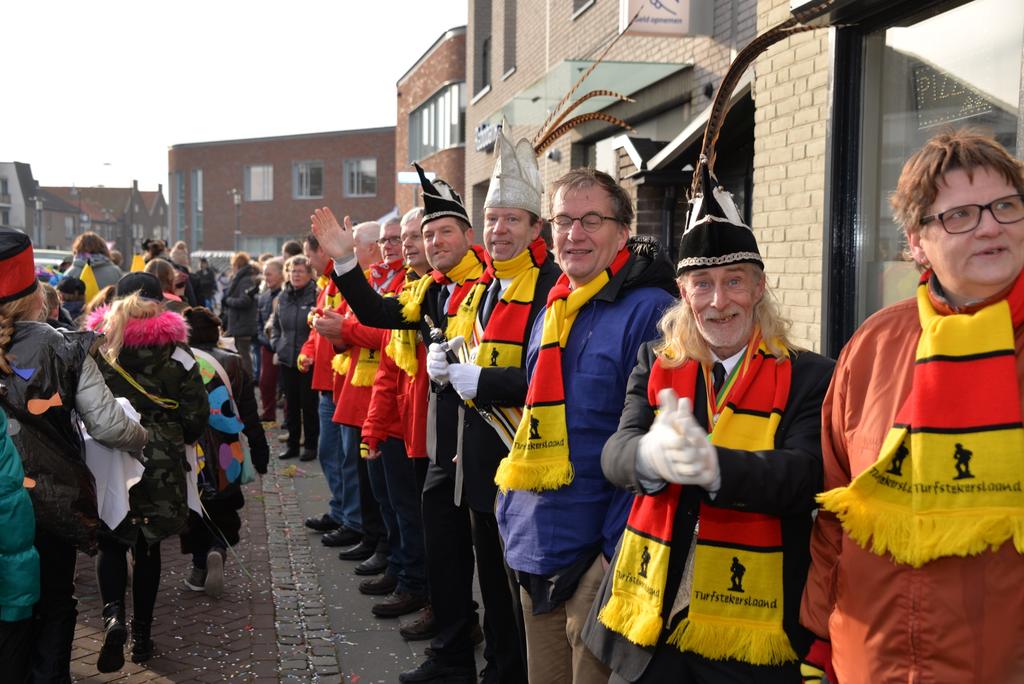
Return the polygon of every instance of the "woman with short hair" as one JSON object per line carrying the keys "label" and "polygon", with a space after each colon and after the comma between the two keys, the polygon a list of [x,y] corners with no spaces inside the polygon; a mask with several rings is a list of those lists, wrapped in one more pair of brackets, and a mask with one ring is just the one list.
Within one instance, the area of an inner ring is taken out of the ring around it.
{"label": "woman with short hair", "polygon": [[812,564],[803,599],[800,621],[819,636],[820,664],[833,665],[839,682],[1024,682],[1024,642],[1020,638],[1024,600],[1024,498],[1021,494],[1024,451],[1021,382],[1024,366],[1024,166],[991,137],[961,129],[936,135],[906,162],[891,202],[915,263],[923,270],[915,297],[878,311],[855,333],[841,355],[823,407],[824,492],[812,539]]}
{"label": "woman with short hair", "polygon": [[312,374],[298,366],[299,353],[310,332],[308,318],[316,303],[316,286],[308,259],[300,254],[288,259],[285,264],[286,283],[273,305],[271,342],[278,360],[283,383],[287,408],[286,423],[288,432],[287,449],[279,458],[286,459],[300,456],[300,442],[303,448],[301,460],[312,460],[316,458],[319,430],[318,400],[317,393],[312,388]]}
{"label": "woman with short hair", "polygon": [[99,288],[115,285],[122,275],[121,269],[112,262],[110,250],[105,240],[99,235],[91,231],[86,231],[76,237],[72,245],[72,251],[74,258],[72,266],[63,274],[67,277],[81,278],[81,274],[86,264],[90,266]]}

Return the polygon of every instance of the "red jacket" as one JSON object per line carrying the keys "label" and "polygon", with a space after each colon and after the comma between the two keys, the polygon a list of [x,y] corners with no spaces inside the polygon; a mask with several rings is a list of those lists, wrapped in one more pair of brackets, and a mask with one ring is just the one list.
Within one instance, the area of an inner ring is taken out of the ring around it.
{"label": "red jacket", "polygon": [[[333,418],[334,422],[355,427],[361,428],[366,417],[372,392],[372,381],[366,386],[355,386],[352,381],[358,365],[353,361],[349,365],[348,371],[345,376],[335,375],[333,386],[336,408]],[[381,355],[382,343],[388,330],[363,326],[345,305],[343,314],[345,318],[342,325],[342,338],[349,347],[351,358],[355,358],[357,352],[361,358],[370,351],[379,359]],[[371,267],[367,274],[368,279],[375,290],[382,294],[398,294],[404,283],[404,273],[399,259],[388,264],[380,263]],[[385,280],[394,273],[394,277],[385,285]]]}
{"label": "red jacket", "polygon": [[[407,455],[411,458],[422,458],[427,456],[426,443],[426,427],[429,381],[426,371],[426,346],[417,345],[417,374],[413,378],[400,369],[390,357],[384,354],[374,381],[370,403],[362,431],[364,441],[375,440],[379,443],[388,437],[403,438]],[[390,339],[391,331],[387,331],[382,350]]]}
{"label": "red jacket", "polygon": [[[315,329],[311,329],[310,335],[300,350],[300,355],[313,360],[312,375],[312,389],[318,391],[331,391],[334,383],[334,372],[331,365],[335,350],[330,342],[319,335]],[[343,300],[335,285],[328,275],[321,275],[317,282],[318,292],[316,305],[318,309],[329,308],[340,312]],[[327,274],[333,269],[333,261],[329,261],[327,267]]]}

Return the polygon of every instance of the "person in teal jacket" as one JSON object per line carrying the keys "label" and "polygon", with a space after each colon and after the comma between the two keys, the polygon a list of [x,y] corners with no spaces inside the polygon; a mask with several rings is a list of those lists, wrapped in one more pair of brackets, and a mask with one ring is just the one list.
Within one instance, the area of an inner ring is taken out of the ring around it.
{"label": "person in teal jacket", "polygon": [[5,531],[0,537],[0,662],[5,663],[5,677],[10,675],[12,682],[25,681],[28,677],[31,649],[31,622],[33,607],[38,600],[40,591],[39,557],[33,543],[35,532],[35,519],[31,502],[26,487],[32,484],[25,479],[21,458],[8,432],[9,426],[6,414],[0,408],[0,528]]}

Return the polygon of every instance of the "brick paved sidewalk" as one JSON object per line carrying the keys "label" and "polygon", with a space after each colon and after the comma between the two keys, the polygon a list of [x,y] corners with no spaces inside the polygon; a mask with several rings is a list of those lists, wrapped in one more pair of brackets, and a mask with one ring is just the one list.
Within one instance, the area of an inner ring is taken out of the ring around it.
{"label": "brick paved sidewalk", "polygon": [[[95,667],[102,638],[101,600],[99,596],[93,559],[80,554],[76,581],[79,615],[72,657],[72,676],[77,682],[145,682],[183,684],[202,682],[242,682],[256,684],[340,681],[337,655],[319,587],[319,578],[310,557],[309,539],[304,532],[299,533],[302,523],[292,478],[281,475],[277,458],[271,458],[271,473],[245,487],[246,506],[242,511],[241,543],[232,550],[225,565],[225,592],[218,601],[184,588],[183,581],[191,566],[191,557],[180,553],[177,536],[166,539],[162,545],[162,579],[154,616],[153,633],[157,654],[142,667],[128,661],[120,672],[100,675]],[[276,429],[268,431],[272,452],[277,452]],[[131,616],[131,591],[129,586],[126,598]]]}

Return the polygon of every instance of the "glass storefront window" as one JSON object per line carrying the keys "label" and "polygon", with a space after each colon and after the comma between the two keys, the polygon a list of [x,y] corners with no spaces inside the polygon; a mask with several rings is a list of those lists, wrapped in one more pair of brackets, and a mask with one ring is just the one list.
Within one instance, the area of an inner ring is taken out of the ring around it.
{"label": "glass storefront window", "polygon": [[914,263],[904,259],[905,240],[893,220],[889,200],[906,159],[932,136],[946,128],[968,127],[992,134],[1019,159],[1024,141],[1018,139],[1021,114],[1021,57],[1024,44],[1024,4],[1018,0],[976,0],[946,11],[915,18],[867,35],[864,45],[864,81],[859,192],[862,222],[857,228],[859,258],[856,309],[858,324],[876,310],[912,295],[918,276]]}

